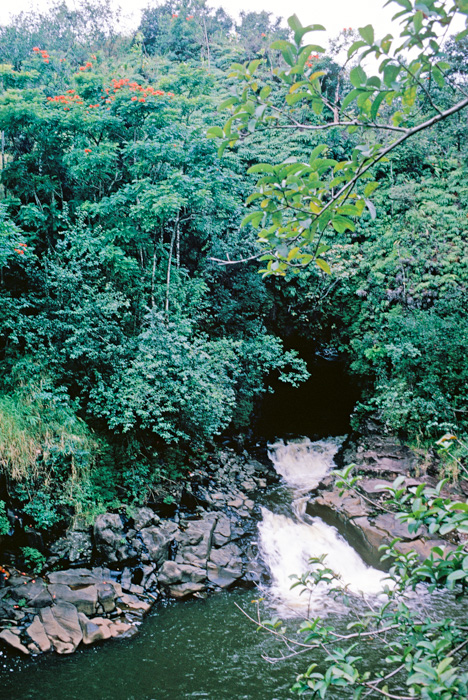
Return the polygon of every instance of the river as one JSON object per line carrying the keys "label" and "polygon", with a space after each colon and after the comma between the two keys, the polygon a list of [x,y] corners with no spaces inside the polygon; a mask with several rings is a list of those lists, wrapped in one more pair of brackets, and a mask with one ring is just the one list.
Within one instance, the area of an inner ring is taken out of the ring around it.
{"label": "river", "polygon": [[[25,700],[177,700],[203,698],[209,700],[292,700],[290,689],[296,675],[307,667],[311,659],[300,656],[277,664],[269,664],[261,656],[276,657],[282,653],[282,643],[256,627],[238,608],[255,617],[257,598],[262,598],[263,617],[279,614],[293,625],[306,614],[328,615],[338,627],[345,627],[347,622],[346,609],[332,599],[324,586],[319,586],[311,596],[301,596],[298,588],[291,590],[291,575],[307,571],[309,557],[327,554],[327,562],[356,596],[371,599],[381,590],[384,574],[365,565],[357,554],[335,530],[317,518],[311,518],[305,514],[306,495],[334,466],[333,458],[339,446],[339,438],[313,442],[305,439],[284,444],[282,440],[270,446],[270,459],[283,480],[282,484],[264,497],[258,532],[258,551],[271,574],[269,583],[258,590],[239,590],[223,592],[202,600],[169,603],[155,607],[142,625],[139,635],[131,639],[116,640],[93,647],[80,649],[71,656],[45,656],[23,660],[5,652],[0,657],[0,678],[3,697]],[[380,652],[369,649],[368,663],[378,662]],[[449,615],[447,598],[442,598],[440,604]],[[430,599],[432,608],[437,604],[437,596]]]}

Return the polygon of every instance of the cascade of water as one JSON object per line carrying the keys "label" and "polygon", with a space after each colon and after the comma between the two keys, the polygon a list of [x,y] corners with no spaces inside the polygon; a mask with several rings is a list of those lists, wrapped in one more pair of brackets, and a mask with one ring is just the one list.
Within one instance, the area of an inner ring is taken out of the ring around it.
{"label": "cascade of water", "polygon": [[312,442],[307,438],[286,443],[281,440],[269,445],[268,453],[277,473],[281,475],[287,484],[295,490],[310,490],[316,487],[320,482],[335,466],[333,459],[342,443],[342,438],[333,438]]}
{"label": "cascade of water", "polygon": [[383,589],[385,574],[365,565],[357,553],[339,534],[335,528],[328,525],[319,518],[311,518],[305,514],[307,499],[303,492],[316,487],[335,465],[333,459],[341,443],[338,438],[313,442],[307,439],[288,443],[280,442],[270,445],[269,453],[276,470],[293,490],[296,497],[292,504],[294,515],[290,517],[262,509],[263,518],[259,526],[259,545],[261,554],[271,573],[269,593],[284,616],[291,612],[299,614],[322,612],[325,604],[328,608],[333,607],[327,584],[318,584],[311,593],[300,593],[302,587],[290,588],[293,582],[292,575],[301,576],[311,568],[310,558],[326,555],[325,565],[333,570],[340,579],[340,585],[347,586],[349,591],[373,596]]}

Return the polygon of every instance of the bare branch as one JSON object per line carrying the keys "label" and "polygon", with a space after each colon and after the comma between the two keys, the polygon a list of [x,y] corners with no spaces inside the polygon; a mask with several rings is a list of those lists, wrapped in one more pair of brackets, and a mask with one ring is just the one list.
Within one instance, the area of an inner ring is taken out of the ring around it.
{"label": "bare branch", "polygon": [[213,257],[209,257],[208,260],[215,262],[221,265],[235,265],[245,263],[259,258],[265,254],[265,250],[255,255],[240,259],[236,260],[231,260],[227,259],[227,260],[220,259]]}
{"label": "bare branch", "polygon": [[327,130],[336,127],[346,127],[355,126],[369,129],[394,131],[403,133],[407,133],[408,129],[403,128],[390,125],[379,124],[370,122],[361,122],[357,120],[347,120],[345,121],[330,122],[323,125],[310,125],[295,121],[295,123],[288,125],[273,125],[268,128],[281,129],[294,129],[312,131]]}

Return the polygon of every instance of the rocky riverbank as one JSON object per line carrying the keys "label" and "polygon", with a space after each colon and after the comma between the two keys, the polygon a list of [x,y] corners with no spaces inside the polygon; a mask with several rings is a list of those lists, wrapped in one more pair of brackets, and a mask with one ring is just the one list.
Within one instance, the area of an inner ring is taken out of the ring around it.
{"label": "rocky riverbank", "polygon": [[[154,603],[166,597],[181,599],[190,596],[203,597],[211,592],[237,585],[256,585],[265,573],[257,558],[253,537],[260,514],[256,502],[261,491],[278,479],[271,465],[257,461],[248,454],[225,449],[210,465],[195,470],[177,492],[177,505],[171,517],[165,519],[151,506],[101,514],[91,524],[77,517],[66,533],[49,547],[46,569],[42,577],[34,577],[9,566],[5,566],[4,585],[0,590],[0,641],[22,653],[34,655],[49,651],[70,654],[80,645],[135,634],[144,616]],[[376,507],[382,495],[382,489],[398,476],[403,476],[408,487],[422,482],[435,484],[434,466],[391,437],[373,435],[346,444],[338,458],[344,464],[355,463],[363,476],[358,488],[342,495],[331,477],[326,476],[311,495],[307,505],[307,513],[335,526],[368,564],[380,567],[379,547],[399,537],[398,549],[402,552],[415,551],[423,561],[430,553],[431,547],[438,545],[452,547],[453,543],[431,537],[428,532],[413,533],[390,512],[383,512]]]}
{"label": "rocky riverbank", "polygon": [[250,540],[258,511],[253,497],[274,478],[271,470],[245,453],[241,455],[226,449],[208,469],[200,469],[190,475],[179,495],[181,505],[171,519],[163,519],[150,507],[137,508],[125,513],[106,513],[98,516],[92,525],[81,518],[75,519],[66,534],[51,546],[45,575],[33,577],[6,565],[4,576],[4,587],[0,589],[0,640],[24,654],[37,654],[52,650],[60,654],[71,654],[79,644],[90,644],[113,637],[129,636],[135,633],[144,615],[156,601],[165,596],[184,598],[191,595],[202,596],[213,590],[226,588],[242,582],[247,586],[259,580],[261,570],[255,559]]}

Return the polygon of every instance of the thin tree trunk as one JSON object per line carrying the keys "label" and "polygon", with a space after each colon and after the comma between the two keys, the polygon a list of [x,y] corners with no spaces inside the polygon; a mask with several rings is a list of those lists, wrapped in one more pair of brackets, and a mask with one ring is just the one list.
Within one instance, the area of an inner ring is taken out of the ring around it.
{"label": "thin tree trunk", "polygon": [[166,289],[165,309],[166,317],[166,322],[168,321],[169,311],[170,290],[172,258],[174,246],[175,241],[179,231],[179,217],[178,215],[176,221],[171,237],[167,270]]}

